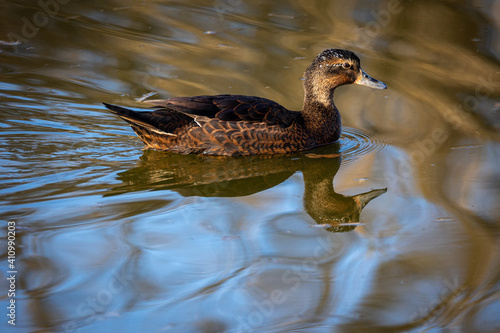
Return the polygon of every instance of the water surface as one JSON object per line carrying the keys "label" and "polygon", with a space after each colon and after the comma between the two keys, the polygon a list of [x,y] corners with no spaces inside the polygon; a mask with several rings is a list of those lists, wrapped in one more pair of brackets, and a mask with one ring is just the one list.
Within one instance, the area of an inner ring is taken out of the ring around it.
{"label": "water surface", "polygon": [[[16,331],[93,332],[291,332],[427,331],[492,332],[500,331],[500,260],[499,256],[500,128],[500,4],[496,1],[284,1],[202,0],[198,1],[158,1],[56,2],[6,1],[2,12],[0,84],[0,198],[2,223],[0,297],[2,331],[15,329],[7,323],[8,283],[7,221],[16,223]],[[359,55],[365,72],[389,85],[384,91],[355,86],[338,88],[334,99],[343,116],[344,134],[338,143],[305,153],[278,157],[217,158],[179,155],[147,150],[126,123],[104,110],[101,101],[137,107],[137,100],[154,93],[152,98],[227,93],[255,95],[271,99],[299,111],[303,100],[301,77],[306,67],[319,52],[330,47],[351,49]]]}

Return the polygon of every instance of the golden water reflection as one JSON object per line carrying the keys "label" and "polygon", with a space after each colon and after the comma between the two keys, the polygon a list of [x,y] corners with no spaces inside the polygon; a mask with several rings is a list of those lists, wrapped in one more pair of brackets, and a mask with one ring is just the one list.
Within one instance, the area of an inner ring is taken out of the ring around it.
{"label": "golden water reflection", "polygon": [[[500,332],[499,199],[500,4],[496,0],[418,1],[246,1],[242,0],[144,1],[96,2],[58,1],[50,16],[34,1],[6,1],[2,9],[0,85],[0,218],[16,221],[18,249],[17,326],[20,331],[73,331],[278,332],[441,331]],[[389,85],[383,93],[352,86],[339,88],[334,99],[343,117],[345,136],[328,154],[341,153],[343,159],[310,157],[234,160],[208,160],[194,156],[175,156],[141,151],[142,145],[128,126],[104,110],[101,101],[134,106],[134,100],[152,92],[159,98],[205,94],[233,93],[262,96],[296,110],[302,107],[303,93],[300,79],[305,68],[321,50],[333,47],[351,49],[360,56],[364,70]],[[361,224],[349,232],[329,232],[322,226],[325,216],[337,220],[347,217]],[[356,220],[355,195],[383,188],[389,189],[366,206]],[[9,300],[4,294],[0,306],[5,310]],[[13,329],[3,320],[0,325],[2,331]],[[0,289],[9,290],[3,277]],[[27,24],[40,24],[30,32]],[[8,270],[4,259],[1,274]]]}

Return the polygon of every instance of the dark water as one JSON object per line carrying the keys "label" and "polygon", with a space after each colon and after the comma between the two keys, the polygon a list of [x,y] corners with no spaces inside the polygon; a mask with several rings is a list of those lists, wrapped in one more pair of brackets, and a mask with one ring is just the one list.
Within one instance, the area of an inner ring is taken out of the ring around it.
{"label": "dark water", "polygon": [[[387,331],[427,332],[500,332],[500,161],[500,3],[496,1],[257,1],[227,0],[203,1],[2,1],[0,88],[0,187],[2,224],[0,286],[0,329],[21,332],[343,332]],[[335,100],[343,116],[344,135],[339,143],[311,152],[283,157],[212,158],[147,151],[126,124],[104,110],[101,101],[132,106],[145,95],[156,91],[154,98],[224,93],[248,94],[270,98],[292,109],[301,109],[303,95],[300,78],[309,63],[323,48],[348,48],[359,54],[366,72],[388,84],[389,89],[381,92],[354,85],[337,89]],[[15,222],[15,298],[9,296],[8,220]],[[15,328],[8,323],[10,300],[15,300]]]}

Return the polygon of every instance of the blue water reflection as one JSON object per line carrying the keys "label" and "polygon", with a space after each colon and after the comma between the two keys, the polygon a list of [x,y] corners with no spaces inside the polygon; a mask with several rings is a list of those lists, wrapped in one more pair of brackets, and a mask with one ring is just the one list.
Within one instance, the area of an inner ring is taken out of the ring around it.
{"label": "blue water reflection", "polygon": [[[8,323],[8,238],[0,238],[2,331],[113,332],[282,332],[437,331],[496,332],[500,330],[499,311],[499,128],[500,73],[499,8],[498,1],[365,1],[251,2],[239,0],[199,0],[183,3],[170,1],[93,3],[58,0],[51,16],[37,3],[7,1],[2,14],[0,101],[0,213],[5,231],[9,221],[16,221],[16,327]],[[343,116],[344,134],[338,144],[302,154],[276,158],[221,159],[147,151],[128,126],[104,110],[101,101],[136,107],[140,97],[154,93],[153,98],[228,93],[262,96],[299,111],[303,100],[301,77],[306,66],[323,49],[333,47],[352,49],[360,56],[364,69],[389,85],[381,94],[361,87],[344,87],[336,91],[335,101]],[[41,25],[30,33],[28,23]]]}

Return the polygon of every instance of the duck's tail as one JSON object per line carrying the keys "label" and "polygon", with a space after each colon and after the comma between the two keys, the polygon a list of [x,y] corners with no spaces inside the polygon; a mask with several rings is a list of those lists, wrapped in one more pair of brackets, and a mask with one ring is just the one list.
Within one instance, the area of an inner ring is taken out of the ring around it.
{"label": "duck's tail", "polygon": [[131,125],[131,126],[141,139],[144,139],[144,134],[148,132],[157,134],[161,135],[174,136],[178,136],[165,130],[160,127],[163,127],[156,117],[152,116],[152,112],[139,112],[115,105],[103,103],[108,110],[112,113],[118,116],[125,121]]}

